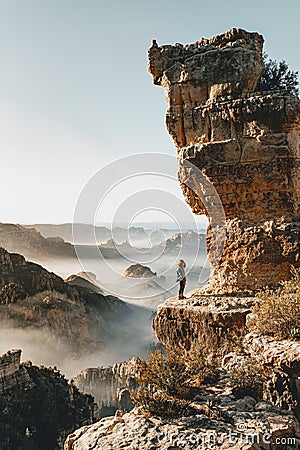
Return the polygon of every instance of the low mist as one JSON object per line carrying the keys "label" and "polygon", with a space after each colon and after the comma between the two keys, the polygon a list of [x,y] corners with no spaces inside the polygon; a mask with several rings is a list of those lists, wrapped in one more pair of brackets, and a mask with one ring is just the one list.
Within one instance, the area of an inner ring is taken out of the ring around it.
{"label": "low mist", "polygon": [[[144,235],[135,237],[135,248],[121,247],[120,251],[109,253],[105,259],[96,245],[81,245],[76,248],[78,258],[47,258],[34,256],[32,260],[65,279],[71,275],[81,272],[91,272],[95,275],[97,284],[105,294],[113,295],[126,302],[132,311],[132,316],[127,322],[120,325],[112,323],[107,324],[111,338],[104,342],[105,351],[89,354],[76,359],[71,352],[66,351],[65,345],[54,339],[50,332],[41,331],[37,329],[16,328],[12,324],[2,323],[0,331],[0,352],[3,353],[12,348],[22,348],[22,360],[30,360],[36,365],[56,366],[68,377],[74,377],[82,370],[88,367],[96,367],[110,365],[116,362],[126,360],[134,356],[145,357],[156,342],[152,327],[152,320],[155,315],[157,306],[168,298],[178,295],[178,284],[176,280],[176,271],[178,259],[184,259],[187,265],[186,269],[187,279],[186,293],[202,286],[207,282],[210,271],[205,246],[191,243],[187,249],[182,246],[167,248],[161,246],[162,237],[167,240],[171,235],[171,231],[163,233],[156,230],[152,232],[152,248]],[[145,278],[124,277],[124,270],[137,261],[157,273],[155,277]],[[97,330],[90,330],[91,335],[97,334]]]}

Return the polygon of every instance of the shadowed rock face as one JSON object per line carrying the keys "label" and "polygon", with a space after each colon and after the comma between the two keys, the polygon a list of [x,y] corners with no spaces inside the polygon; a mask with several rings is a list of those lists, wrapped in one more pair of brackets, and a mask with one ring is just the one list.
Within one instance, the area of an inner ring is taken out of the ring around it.
{"label": "shadowed rock face", "polygon": [[[169,106],[166,121],[167,127],[177,147],[179,166],[179,178],[185,198],[195,214],[206,214],[210,221],[207,237],[207,244],[210,260],[214,271],[205,292],[223,293],[248,292],[259,289],[267,285],[277,286],[280,281],[290,278],[290,266],[299,266],[300,164],[300,100],[284,92],[254,92],[263,71],[262,49],[263,37],[256,33],[251,33],[238,29],[234,29],[208,40],[204,39],[190,45],[160,46],[154,41],[149,51],[149,70],[153,77],[154,83],[164,88]],[[212,231],[217,232],[216,223],[221,223],[217,213],[209,213],[210,206],[215,202],[217,196],[221,206],[226,237],[222,256],[218,257],[218,249]]]}
{"label": "shadowed rock face", "polygon": [[83,394],[55,368],[48,368],[44,366],[35,366],[29,361],[21,363],[21,349],[13,349],[0,356],[0,433],[1,439],[0,448],[10,450],[14,449],[35,450],[50,450],[62,448],[62,444],[67,435],[80,426],[90,425],[98,419],[97,405],[92,396]]}

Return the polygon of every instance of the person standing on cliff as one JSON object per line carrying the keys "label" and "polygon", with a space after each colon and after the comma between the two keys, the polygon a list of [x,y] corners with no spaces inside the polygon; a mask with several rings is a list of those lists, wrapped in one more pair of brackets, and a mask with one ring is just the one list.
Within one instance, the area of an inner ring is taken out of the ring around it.
{"label": "person standing on cliff", "polygon": [[177,282],[179,282],[179,299],[185,299],[184,295],[183,295],[186,283],[186,279],[185,270],[186,265],[185,261],[181,259],[180,261],[179,259],[177,266]]}

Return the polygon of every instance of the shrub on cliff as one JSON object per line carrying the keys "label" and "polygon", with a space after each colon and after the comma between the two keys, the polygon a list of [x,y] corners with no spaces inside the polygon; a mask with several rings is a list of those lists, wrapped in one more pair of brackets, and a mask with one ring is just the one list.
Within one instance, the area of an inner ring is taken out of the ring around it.
{"label": "shrub on cliff", "polygon": [[162,416],[173,416],[188,415],[191,411],[190,399],[207,383],[216,378],[217,374],[217,368],[220,363],[220,359],[215,352],[216,346],[204,348],[202,344],[198,343],[193,345],[189,352],[185,353],[179,354],[170,348],[166,348],[166,355],[160,350],[151,353],[142,364],[140,375],[137,379],[139,386],[136,392],[132,393],[132,397],[136,406],[141,406],[144,412],[150,414],[156,414]]}
{"label": "shrub on cliff", "polygon": [[293,269],[293,278],[288,281],[282,282],[280,287],[276,290],[266,289],[258,294],[258,302],[253,308],[254,317],[249,324],[249,328],[259,334],[270,335],[277,339],[300,339],[300,270]]}
{"label": "shrub on cliff", "polygon": [[299,93],[298,87],[299,83],[298,78],[298,72],[290,70],[288,64],[283,60],[279,62],[275,60],[269,59],[267,54],[263,55],[265,65],[265,69],[260,80],[257,90],[259,91],[280,90],[284,90],[293,95],[298,95]]}
{"label": "shrub on cliff", "polygon": [[235,395],[242,397],[246,395],[249,395],[257,399],[260,399],[262,394],[263,383],[266,378],[267,374],[262,362],[258,358],[254,357],[250,357],[246,359],[243,359],[241,364],[238,364],[234,367],[229,370],[231,381],[234,388]]}

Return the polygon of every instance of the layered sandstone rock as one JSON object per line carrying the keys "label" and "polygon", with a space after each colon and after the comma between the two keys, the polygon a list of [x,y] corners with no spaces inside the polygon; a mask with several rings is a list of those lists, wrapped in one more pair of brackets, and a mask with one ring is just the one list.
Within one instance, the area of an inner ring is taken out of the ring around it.
{"label": "layered sandstone rock", "polygon": [[289,278],[291,265],[299,265],[300,163],[299,141],[300,105],[299,99],[284,92],[254,92],[263,70],[262,52],[263,38],[259,34],[233,29],[209,40],[203,39],[191,45],[158,46],[155,40],[149,51],[149,69],[155,83],[164,88],[169,106],[166,119],[167,127],[177,147],[179,164],[179,177],[185,198],[195,213],[208,215],[210,222],[207,239],[210,260],[214,271],[206,292],[230,293],[255,290],[267,285],[276,286],[280,280]]}
{"label": "layered sandstone rock", "polygon": [[218,296],[202,296],[198,290],[190,292],[188,299],[180,300],[176,298],[170,299],[158,306],[158,312],[153,322],[153,326],[158,340],[164,344],[178,349],[178,351],[189,350],[193,345],[200,341],[209,340],[210,334],[215,333],[220,339],[225,338],[232,338],[236,336],[240,336],[245,333],[246,317],[251,311],[251,307],[254,303],[255,299],[251,297],[242,298]]}
{"label": "layered sandstone rock", "polygon": [[0,394],[2,394],[6,391],[12,389],[17,388],[30,389],[33,385],[32,381],[29,376],[26,370],[21,364],[21,349],[15,349],[11,350],[0,356]]}

